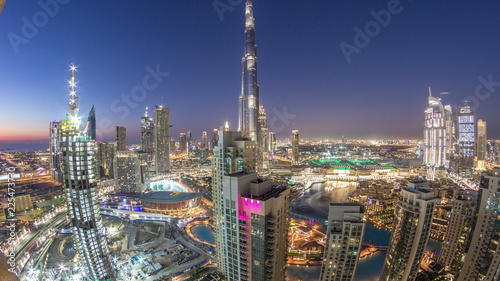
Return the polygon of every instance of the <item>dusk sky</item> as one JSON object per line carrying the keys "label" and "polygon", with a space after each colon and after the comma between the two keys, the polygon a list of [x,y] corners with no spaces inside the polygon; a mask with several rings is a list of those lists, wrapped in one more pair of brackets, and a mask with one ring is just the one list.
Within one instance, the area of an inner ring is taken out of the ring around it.
{"label": "dusk sky", "polygon": [[[478,106],[476,117],[488,121],[488,138],[500,138],[500,120],[498,110],[500,102],[500,2],[496,0],[480,1],[441,1],[429,0],[411,1],[321,0],[253,0],[258,50],[258,74],[261,102],[267,110],[271,130],[276,130],[278,138],[288,138],[293,129],[299,129],[302,138],[342,138],[422,138],[424,110],[427,104],[428,86],[432,86],[434,92],[450,92],[442,98],[445,104],[458,105],[462,99],[474,97],[473,105]],[[193,131],[193,137],[200,138],[202,130],[210,133],[228,119],[232,129],[237,130],[237,106],[241,88],[241,60],[244,50],[244,0],[225,12],[218,11],[213,4],[239,2],[235,0],[103,1],[40,0],[57,4],[56,12],[51,5],[48,16],[38,1],[16,1],[8,0],[0,17],[0,142],[28,141],[48,141],[49,121],[64,119],[67,108],[68,95],[69,63],[74,62],[78,68],[76,76],[80,113],[84,118],[95,104],[100,141],[113,139],[113,125],[128,126],[128,143],[138,143],[140,118],[148,105],[152,116],[155,105],[162,104],[171,109],[171,135],[177,139],[180,132]],[[357,27],[364,31],[367,24],[372,36],[363,46],[354,42]],[[388,8],[394,12],[384,26],[375,23],[374,15]],[[144,78],[149,88],[138,101],[131,97],[128,106],[121,98],[143,88]],[[357,49],[347,60],[340,47],[342,41]],[[146,78],[157,69],[161,73],[154,79]]]}

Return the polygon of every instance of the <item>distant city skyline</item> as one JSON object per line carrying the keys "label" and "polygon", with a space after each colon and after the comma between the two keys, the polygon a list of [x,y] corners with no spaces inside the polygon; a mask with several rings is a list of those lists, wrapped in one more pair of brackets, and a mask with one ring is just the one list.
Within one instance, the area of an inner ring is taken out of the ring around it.
{"label": "distant city skyline", "polygon": [[[492,36],[500,26],[494,16],[500,4],[492,0],[480,4],[457,0],[453,6],[431,1],[415,3],[399,1],[399,9],[388,18],[379,18],[388,7],[388,2],[369,3],[358,1],[340,2],[322,1],[269,1],[255,0],[254,4],[259,55],[259,85],[263,104],[266,109],[270,131],[275,131],[278,139],[289,138],[292,129],[300,129],[301,139],[324,138],[346,139],[393,138],[423,139],[424,111],[427,105],[427,87],[431,86],[434,92],[450,92],[443,96],[443,104],[457,105],[465,98],[477,99],[476,117],[488,121],[488,138],[500,139],[500,121],[497,117],[496,106],[500,100],[500,79],[498,43],[500,39]],[[210,132],[228,120],[232,131],[238,128],[237,104],[241,89],[241,58],[244,53],[243,2],[223,12],[214,8],[213,1],[176,1],[154,3],[132,3],[128,5],[93,1],[89,3],[73,2],[46,9],[35,2],[18,5],[8,1],[0,17],[1,35],[5,37],[0,43],[0,71],[1,95],[4,107],[0,123],[0,143],[49,141],[49,122],[60,119],[67,109],[69,62],[78,66],[76,81],[82,120],[94,104],[99,141],[113,140],[115,126],[127,126],[127,143],[139,144],[140,122],[146,108],[161,104],[171,109],[171,137],[192,130],[194,138],[201,138],[202,131]],[[379,31],[369,38],[365,47],[355,43],[356,34],[378,18],[383,23]],[[340,47],[343,42],[358,49],[348,60]],[[48,15],[46,22],[34,22],[34,15],[41,11]],[[126,95],[137,95],[128,101]]]}

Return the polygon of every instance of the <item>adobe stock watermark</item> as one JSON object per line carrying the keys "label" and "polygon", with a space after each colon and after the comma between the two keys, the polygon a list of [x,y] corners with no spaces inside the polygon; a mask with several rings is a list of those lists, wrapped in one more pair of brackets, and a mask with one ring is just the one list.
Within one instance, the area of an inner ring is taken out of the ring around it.
{"label": "adobe stock watermark", "polygon": [[20,34],[10,32],[6,35],[16,55],[19,51],[19,47],[21,44],[25,44],[29,43],[29,40],[33,38],[38,34],[39,30],[47,25],[49,21],[49,19],[55,17],[59,13],[60,9],[60,5],[64,5],[70,2],[72,0],[41,0],[37,2],[41,9],[33,14],[31,18],[23,17],[21,19],[23,25],[22,25]]}
{"label": "adobe stock watermark", "polygon": [[479,107],[480,101],[484,101],[490,98],[492,94],[496,92],[496,88],[500,87],[500,81],[493,81],[493,74],[490,73],[486,78],[480,75],[477,78],[479,82],[475,89],[474,95],[470,95],[463,99],[472,103],[471,107],[475,112]]}
{"label": "adobe stock watermark", "polygon": [[218,15],[221,22],[224,21],[224,13],[234,11],[235,7],[239,5],[244,1],[242,0],[215,0],[211,3],[216,11],[217,15]]}
{"label": "adobe stock watermark", "polygon": [[[149,65],[145,67],[147,74],[142,79],[142,83],[132,88],[129,94],[122,94],[111,103],[110,108],[111,112],[115,114],[120,114],[119,119],[124,120],[129,116],[131,109],[135,109],[138,105],[138,103],[144,101],[147,97],[149,92],[157,88],[171,73],[161,71],[158,63],[154,69]],[[102,118],[97,127],[97,136],[102,138],[103,134],[107,134],[113,132],[114,128],[114,122],[108,118]]]}
{"label": "adobe stock watermark", "polygon": [[297,118],[297,114],[291,114],[287,112],[287,108],[288,107],[284,106],[281,111],[276,108],[273,108],[271,112],[273,116],[270,118],[268,118],[269,122],[268,120],[269,131],[277,133],[284,131],[287,127],[287,126],[291,124],[293,120]]}
{"label": "adobe stock watermark", "polygon": [[362,49],[366,48],[370,44],[372,39],[378,36],[382,30],[382,28],[385,28],[391,23],[393,15],[399,14],[403,11],[403,7],[399,0],[389,0],[387,5],[387,9],[383,9],[377,12],[373,10],[370,13],[374,20],[370,21],[364,25],[364,29],[362,29],[358,26],[354,27],[355,34],[353,38],[353,42],[352,44],[342,41],[339,46],[346,60],[349,65],[352,61],[351,55],[356,54],[360,54]]}

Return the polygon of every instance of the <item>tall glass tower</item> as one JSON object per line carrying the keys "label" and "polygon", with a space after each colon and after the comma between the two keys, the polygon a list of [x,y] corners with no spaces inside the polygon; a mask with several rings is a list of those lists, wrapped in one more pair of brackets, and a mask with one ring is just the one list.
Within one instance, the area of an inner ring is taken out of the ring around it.
{"label": "tall glass tower", "polygon": [[170,167],[169,156],[170,150],[169,146],[170,138],[169,131],[170,133],[170,109],[164,108],[160,105],[155,107],[155,111],[154,126],[155,127],[154,140],[155,150],[154,148],[155,158],[155,166],[157,175],[164,173],[168,171]]}
{"label": "tall glass tower", "polygon": [[145,116],[141,117],[141,149],[147,153],[148,155],[153,156],[154,150],[154,125],[152,117],[148,116],[147,107],[146,110]]}
{"label": "tall glass tower", "polygon": [[[242,60],[242,92],[239,98],[239,130],[242,137],[249,138],[256,143],[258,155],[262,141],[261,136],[261,132],[259,124],[259,112],[260,108],[259,103],[259,86],[257,82],[257,48],[255,38],[255,26],[254,22],[252,0],[247,0],[245,11],[245,54]],[[260,166],[259,159],[257,159],[257,165]]]}
{"label": "tall glass tower", "polygon": [[98,280],[115,280],[109,257],[107,246],[104,237],[104,227],[102,221],[96,193],[97,184],[96,161],[96,145],[94,139],[80,131],[80,120],[78,116],[77,96],[75,88],[74,75],[75,68],[73,63],[70,81],[70,93],[69,112],[66,120],[60,121],[62,172],[63,170],[63,184],[66,195],[68,208],[70,215],[75,244],[81,262],[89,279]]}
{"label": "tall glass tower", "polygon": [[472,178],[474,174],[474,168],[475,146],[476,139],[475,136],[475,118],[473,109],[469,106],[462,106],[457,114],[458,120],[457,119],[458,127],[458,174],[463,177],[468,178]]}

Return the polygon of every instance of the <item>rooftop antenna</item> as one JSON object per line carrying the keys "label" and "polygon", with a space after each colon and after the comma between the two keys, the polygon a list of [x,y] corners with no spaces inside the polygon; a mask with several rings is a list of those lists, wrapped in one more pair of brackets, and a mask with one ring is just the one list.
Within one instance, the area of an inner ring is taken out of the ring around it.
{"label": "rooftop antenna", "polygon": [[148,117],[148,108],[146,105],[145,117]]}

